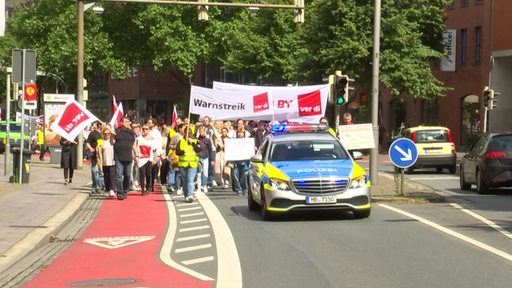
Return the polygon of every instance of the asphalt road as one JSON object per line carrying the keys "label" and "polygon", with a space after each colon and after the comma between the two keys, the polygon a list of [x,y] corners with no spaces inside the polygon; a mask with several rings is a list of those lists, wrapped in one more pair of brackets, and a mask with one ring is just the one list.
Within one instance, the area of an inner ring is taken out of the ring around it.
{"label": "asphalt road", "polygon": [[[212,241],[202,238],[196,247],[209,247],[200,250],[202,254],[183,257],[185,251],[193,251],[176,241],[173,245],[161,243],[161,250],[168,247],[171,252],[159,253],[164,262],[176,262],[183,266],[193,258],[209,262],[190,264],[194,271],[185,269],[179,270],[198,279],[202,275],[204,279],[212,278],[212,287],[273,287],[508,287],[511,281],[512,257],[510,207],[511,194],[506,192],[493,195],[478,195],[473,191],[458,191],[458,179],[452,175],[425,172],[405,175],[412,179],[434,187],[447,196],[447,203],[417,204],[375,203],[370,218],[357,220],[349,213],[302,213],[279,218],[270,222],[261,220],[260,213],[248,211],[246,198],[237,196],[229,190],[216,190],[200,197],[193,205],[182,203],[182,197],[161,199],[154,195],[150,202],[135,202],[167,206],[170,224],[164,224],[173,241],[205,235],[211,235]],[[25,260],[26,266],[19,268],[17,273],[36,275],[55,258],[60,259],[54,247],[51,256],[45,256],[45,247]],[[66,227],[73,239],[107,236],[132,235],[121,229],[115,233],[110,228],[101,233],[96,233],[85,227],[84,235],[78,236],[78,221],[71,221],[73,227]],[[77,216],[86,219],[95,217],[90,211],[99,208],[99,199],[93,199],[94,203],[85,207],[89,216]],[[97,275],[104,277],[114,270],[100,268]],[[104,216],[100,223],[102,227],[115,220]],[[155,223],[163,217],[153,217],[141,223]],[[46,270],[62,271],[60,267],[50,266]],[[173,276],[163,282],[172,283],[178,278]],[[84,265],[83,260],[76,258],[76,265]],[[133,217],[127,224],[136,222],[140,217]],[[78,241],[73,240],[75,245],[89,246]],[[18,287],[22,285],[6,286],[0,282],[0,287]],[[118,200],[107,204],[119,206]],[[89,221],[82,221],[81,226],[88,226]],[[148,258],[138,252],[137,257]],[[193,232],[197,235],[179,235]],[[61,245],[64,251],[68,246]]]}
{"label": "asphalt road", "polygon": [[507,287],[512,279],[510,272],[512,265],[512,246],[508,237],[449,203],[429,204],[376,204],[369,219],[355,220],[350,213],[298,214],[268,222],[263,221],[258,213],[248,211],[245,198],[216,197],[213,192],[209,196],[218,208],[231,230],[239,253],[243,278],[243,287],[473,287]]}

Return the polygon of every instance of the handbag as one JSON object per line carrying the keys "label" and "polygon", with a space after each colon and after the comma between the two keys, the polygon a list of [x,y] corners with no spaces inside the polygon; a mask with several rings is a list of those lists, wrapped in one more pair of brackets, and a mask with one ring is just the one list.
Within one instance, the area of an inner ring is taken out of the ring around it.
{"label": "handbag", "polygon": [[173,166],[177,166],[179,161],[179,159],[178,155],[177,155],[175,150],[172,150],[171,157],[171,165]]}

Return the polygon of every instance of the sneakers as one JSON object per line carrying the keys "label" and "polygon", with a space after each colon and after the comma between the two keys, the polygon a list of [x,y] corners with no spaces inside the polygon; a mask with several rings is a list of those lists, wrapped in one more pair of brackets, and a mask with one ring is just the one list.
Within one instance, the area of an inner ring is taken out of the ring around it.
{"label": "sneakers", "polygon": [[114,191],[112,189],[111,191],[110,189],[109,194],[110,197],[114,197],[115,195]]}
{"label": "sneakers", "polygon": [[204,185],[201,189],[203,193],[206,193],[204,194],[208,193],[208,188],[205,186]]}
{"label": "sneakers", "polygon": [[214,179],[212,182],[212,186],[215,187],[219,186],[218,185],[216,181]]}
{"label": "sneakers", "polygon": [[172,186],[167,186],[167,190],[171,192],[175,192],[177,190]]}
{"label": "sneakers", "polygon": [[182,195],[183,194],[183,190],[184,189],[180,188],[178,189],[177,190],[177,195]]}
{"label": "sneakers", "polygon": [[194,197],[185,197],[186,202],[191,203],[194,201],[193,198]]}

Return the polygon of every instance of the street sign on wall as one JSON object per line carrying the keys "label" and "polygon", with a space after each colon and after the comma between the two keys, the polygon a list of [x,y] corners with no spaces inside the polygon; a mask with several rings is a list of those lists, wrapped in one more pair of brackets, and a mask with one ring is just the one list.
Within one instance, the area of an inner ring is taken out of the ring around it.
{"label": "street sign on wall", "polygon": [[390,159],[394,165],[400,168],[406,168],[412,166],[417,160],[418,156],[418,152],[414,142],[409,139],[405,138],[401,138],[394,141],[390,146],[389,150],[389,154]]}

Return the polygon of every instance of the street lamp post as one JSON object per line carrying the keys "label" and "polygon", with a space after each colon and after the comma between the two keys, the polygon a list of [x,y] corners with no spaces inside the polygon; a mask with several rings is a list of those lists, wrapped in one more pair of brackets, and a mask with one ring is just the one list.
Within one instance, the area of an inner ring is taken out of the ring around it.
{"label": "street lamp post", "polygon": [[378,113],[379,91],[379,80],[380,46],[380,35],[381,27],[380,29],[381,5],[381,0],[375,0],[374,3],[375,10],[374,15],[374,37],[373,58],[372,81],[372,103],[371,108],[372,120],[375,148],[371,149],[370,160],[370,177],[373,184],[378,184],[378,155],[379,151],[378,140],[379,131],[378,124]]}
{"label": "street lamp post", "polygon": [[[83,98],[84,88],[83,84],[84,74],[84,1],[80,0],[77,0],[77,85],[76,98],[77,102],[83,105]],[[78,138],[77,160],[77,168],[80,169],[83,167],[83,147],[84,141],[83,136],[81,133]]]}

